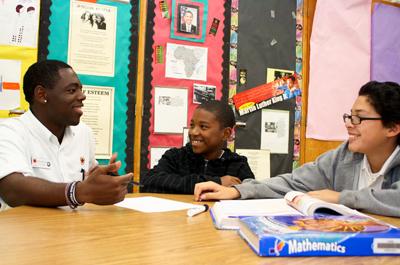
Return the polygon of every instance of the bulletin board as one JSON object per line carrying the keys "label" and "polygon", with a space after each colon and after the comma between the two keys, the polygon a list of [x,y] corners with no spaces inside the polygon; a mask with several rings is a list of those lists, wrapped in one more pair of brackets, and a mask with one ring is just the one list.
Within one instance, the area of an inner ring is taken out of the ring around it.
{"label": "bulletin board", "polygon": [[[144,108],[143,113],[141,151],[140,172],[142,177],[150,167],[150,149],[163,148],[182,147],[185,128],[179,126],[187,127],[194,110],[202,100],[215,99],[228,100],[228,69],[229,43],[230,1],[192,0],[169,0],[163,1],[153,0],[148,2],[146,38],[146,51],[143,104]],[[176,115],[165,117],[177,124],[173,129],[153,122],[160,122],[160,115],[169,113],[168,106],[178,106],[176,102],[183,102],[187,104],[185,116],[179,114],[183,111],[176,107]],[[186,31],[184,19],[186,11],[190,11],[193,17],[191,30]],[[191,60],[197,61],[192,65],[193,69],[189,69]],[[155,113],[156,108],[164,110],[164,112]],[[179,68],[184,65],[189,68]]]}
{"label": "bulletin board", "polygon": [[[170,87],[188,90],[188,122],[197,105],[193,103],[196,84],[215,86],[216,90],[215,98],[231,102],[234,95],[243,91],[249,90],[267,82],[267,69],[289,70],[296,74],[301,85],[302,57],[302,0],[269,1],[243,0],[234,0],[230,1],[183,1],[183,4],[196,6],[199,2],[207,3],[208,18],[205,42],[201,41],[201,36],[193,40],[178,38],[170,32],[175,30],[179,22],[173,13],[176,1],[150,1],[147,22],[146,56],[145,69],[151,69],[145,76],[144,107],[142,137],[141,176],[147,172],[151,158],[149,152],[151,148],[181,147],[183,143],[183,133],[171,132],[158,133],[154,128],[154,105],[159,103],[159,98],[154,95],[155,87]],[[276,116],[286,118],[286,140],[284,147],[277,146],[278,153],[271,152],[271,176],[292,171],[297,165],[300,155],[300,136],[301,92],[296,97],[272,105],[265,109],[241,116],[236,111],[238,124],[233,142],[227,143],[230,149],[261,149],[264,144],[261,138],[262,121],[267,124],[260,114],[267,112]],[[169,73],[172,69],[168,65],[168,50],[170,45],[189,45],[208,49],[207,76],[205,80],[188,80],[188,78],[171,78]],[[209,33],[216,18],[219,22],[219,26],[214,37]],[[241,84],[240,75],[242,69],[246,71],[246,82]],[[178,116],[173,116],[165,119],[173,119]]]}
{"label": "bulletin board", "polygon": [[[103,13],[106,19],[112,15],[115,28],[115,50],[110,53],[115,58],[112,69],[106,74],[98,74],[94,73],[78,74],[81,82],[85,86],[111,87],[114,91],[114,104],[112,148],[112,152],[118,152],[118,158],[123,163],[119,173],[129,172],[132,171],[133,163],[133,146],[134,124],[135,120],[134,113],[135,88],[136,80],[136,66],[137,62],[136,53],[137,49],[138,1],[126,1],[122,2],[102,0],[88,2],[104,9]],[[42,8],[44,13],[41,23],[41,34],[39,42],[39,59],[56,59],[68,62],[69,42],[70,38],[69,34],[70,16],[71,6],[69,1],[42,1]],[[107,23],[108,30],[104,24],[104,35],[113,24]],[[100,159],[99,163],[108,163],[107,159]],[[111,11],[111,15],[107,14],[109,8]],[[81,4],[87,4],[84,0]],[[70,65],[74,68],[74,64]]]}
{"label": "bulletin board", "polygon": [[[237,60],[230,63],[236,67],[235,77],[230,79],[237,82],[229,88],[235,91],[230,94],[242,92],[267,83],[268,69],[288,70],[297,73],[300,82],[301,80],[301,34],[302,2],[294,0],[272,0],[268,1],[246,0],[235,1],[237,7],[235,11],[238,17],[232,36],[238,35],[230,40],[234,42],[233,48],[237,49],[236,55],[230,57]],[[266,108],[236,117],[242,125],[236,129],[235,148],[246,149],[264,149],[262,134],[268,130],[273,133],[267,134],[265,141],[279,131],[280,126],[289,123],[285,130],[287,145],[283,146],[283,150],[277,146],[271,151],[270,160],[271,170],[270,175],[274,176],[278,174],[290,172],[299,159],[301,103],[301,95],[270,105]],[[274,119],[275,112],[271,110],[286,112],[288,116],[284,123],[266,122],[269,118]],[[278,129],[272,128],[278,124]]]}

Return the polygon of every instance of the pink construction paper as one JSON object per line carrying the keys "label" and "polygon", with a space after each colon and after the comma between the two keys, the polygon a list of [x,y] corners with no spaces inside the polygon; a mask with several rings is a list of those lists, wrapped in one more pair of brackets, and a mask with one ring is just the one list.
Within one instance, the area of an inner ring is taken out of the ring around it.
{"label": "pink construction paper", "polygon": [[371,4],[371,0],[326,0],[317,2],[311,38],[310,63],[310,71],[308,104],[306,137],[322,140],[347,140],[347,133],[342,118],[342,113],[349,113],[353,103],[357,96],[359,88],[370,80]]}
{"label": "pink construction paper", "polygon": [[[208,14],[205,43],[201,43],[179,40],[170,38],[170,33],[171,19],[162,18],[159,3],[161,1],[155,1],[156,5],[154,22],[153,51],[158,44],[164,46],[164,64],[156,64],[154,51],[153,53],[152,76],[152,96],[151,105],[152,103],[149,132],[150,132],[148,150],[152,147],[178,147],[182,146],[182,134],[154,134],[154,86],[183,87],[188,88],[189,99],[188,100],[188,125],[195,109],[198,105],[193,103],[193,83],[200,84],[208,84],[216,86],[216,98],[219,99],[222,97],[222,83],[223,41],[224,19],[224,5],[225,1],[208,1]],[[195,46],[204,47],[208,47],[208,56],[207,77],[206,81],[165,78],[165,56],[167,43],[172,43]],[[219,26],[216,35],[209,34],[209,30],[213,21],[213,17],[220,20]],[[172,0],[166,0],[169,10],[171,18]],[[151,69],[145,69],[146,72]],[[198,3],[194,1],[193,3]]]}

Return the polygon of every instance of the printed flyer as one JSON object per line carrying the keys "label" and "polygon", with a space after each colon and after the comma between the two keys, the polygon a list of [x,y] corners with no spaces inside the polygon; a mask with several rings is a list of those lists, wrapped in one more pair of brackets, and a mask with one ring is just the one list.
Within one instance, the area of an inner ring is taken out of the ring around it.
{"label": "printed flyer", "polygon": [[259,86],[255,87],[234,95],[232,99],[236,109],[238,110],[240,116],[256,111],[269,106],[276,103],[301,95],[301,92],[296,75],[290,75]]}

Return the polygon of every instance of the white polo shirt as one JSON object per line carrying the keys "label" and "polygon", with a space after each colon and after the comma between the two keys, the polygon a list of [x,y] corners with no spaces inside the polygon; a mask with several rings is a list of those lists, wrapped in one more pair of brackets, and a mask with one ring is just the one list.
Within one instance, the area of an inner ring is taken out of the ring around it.
{"label": "white polo shirt", "polygon": [[[50,132],[33,114],[30,110],[19,117],[7,119],[6,121],[0,123],[0,179],[12,173],[17,172],[21,173],[25,176],[33,176],[53,182],[64,183],[75,181],[82,180],[82,168],[86,173],[91,168],[97,165],[95,158],[95,144],[91,129],[82,122],[76,126],[71,126],[67,127],[61,145],[58,141],[57,137]],[[2,205],[0,211],[7,206],[0,197],[0,202]]]}

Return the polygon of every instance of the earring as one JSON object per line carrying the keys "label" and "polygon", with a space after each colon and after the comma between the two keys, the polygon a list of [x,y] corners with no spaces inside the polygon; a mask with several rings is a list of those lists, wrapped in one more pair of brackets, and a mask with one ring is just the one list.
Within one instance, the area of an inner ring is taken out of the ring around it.
{"label": "earring", "polygon": [[44,99],[44,103],[47,103],[47,101],[48,100]]}

